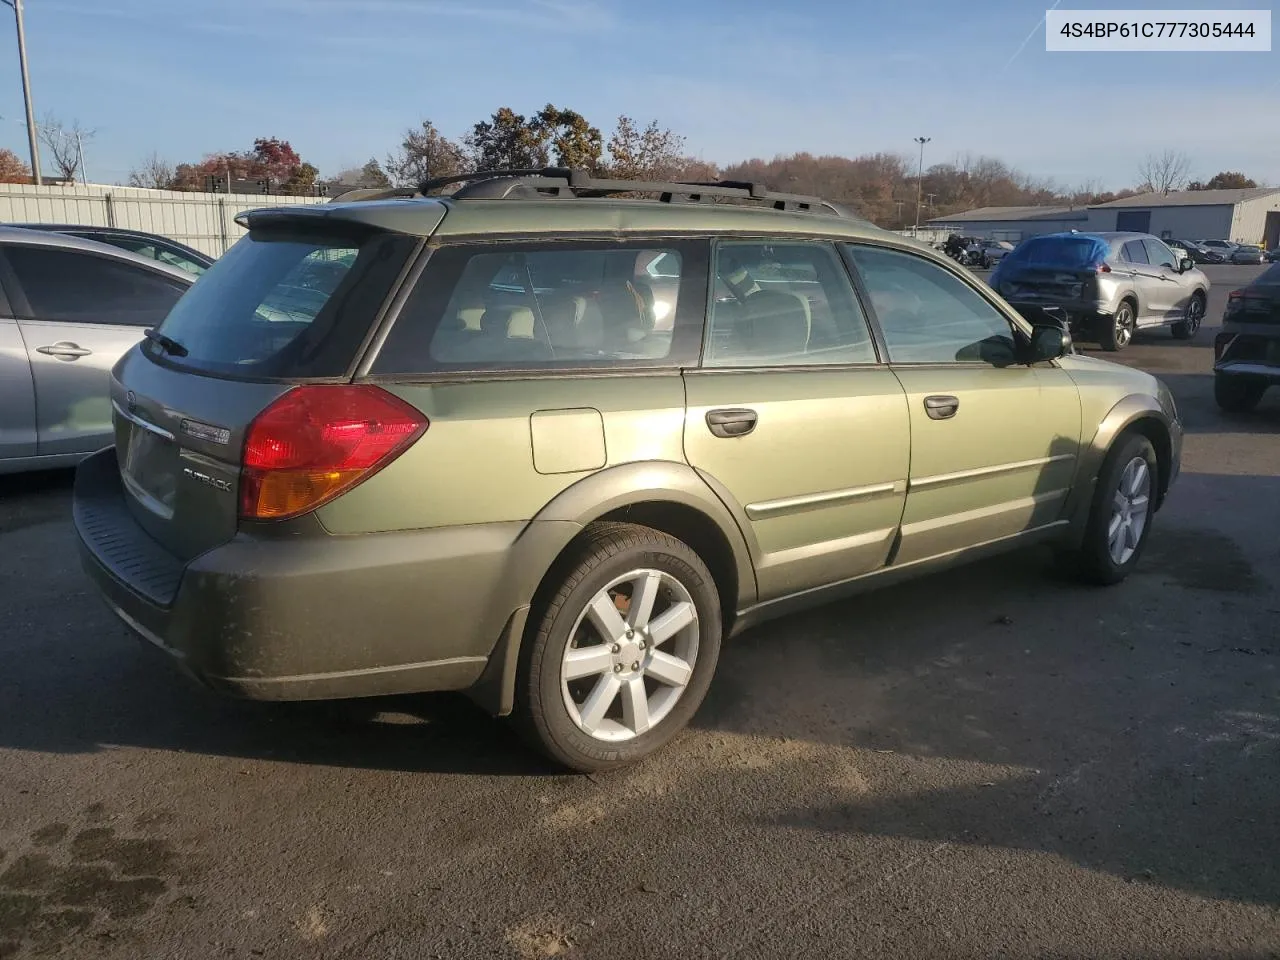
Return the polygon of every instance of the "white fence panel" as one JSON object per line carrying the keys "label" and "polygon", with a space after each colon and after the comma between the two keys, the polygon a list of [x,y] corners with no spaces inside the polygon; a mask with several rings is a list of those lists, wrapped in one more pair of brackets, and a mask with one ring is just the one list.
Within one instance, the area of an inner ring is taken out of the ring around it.
{"label": "white fence panel", "polygon": [[169,237],[217,258],[246,231],[233,221],[243,211],[263,207],[321,203],[327,198],[231,194],[209,194],[94,185],[40,186],[17,184],[0,184],[0,223],[85,224],[136,229]]}

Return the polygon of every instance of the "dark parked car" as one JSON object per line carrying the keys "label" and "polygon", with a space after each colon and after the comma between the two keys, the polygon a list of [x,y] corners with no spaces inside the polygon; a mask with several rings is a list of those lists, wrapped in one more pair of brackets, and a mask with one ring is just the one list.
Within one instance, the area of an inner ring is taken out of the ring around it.
{"label": "dark parked car", "polygon": [[1266,251],[1265,256],[1270,263],[1280,262],[1280,247],[1276,247]]}
{"label": "dark parked car", "polygon": [[214,258],[204,253],[172,239],[141,231],[106,226],[59,224],[14,224],[13,226],[29,229],[55,232],[91,240],[128,250],[153,260],[182,269],[199,277],[214,262]]}
{"label": "dark parked car", "polygon": [[1231,251],[1228,258],[1229,263],[1240,265],[1249,265],[1262,264],[1267,262],[1265,254],[1259,247],[1250,245],[1240,245]]}
{"label": "dark parked car", "polygon": [[1248,286],[1230,293],[1223,319],[1222,329],[1215,338],[1215,399],[1222,409],[1229,412],[1248,412],[1259,403],[1268,386],[1280,385],[1280,263],[1274,263]]}
{"label": "dark parked car", "polygon": [[1197,264],[1220,264],[1225,262],[1225,258],[1222,253],[1204,246],[1196,241],[1184,240],[1169,240],[1168,244],[1175,244],[1186,250],[1189,257]]}

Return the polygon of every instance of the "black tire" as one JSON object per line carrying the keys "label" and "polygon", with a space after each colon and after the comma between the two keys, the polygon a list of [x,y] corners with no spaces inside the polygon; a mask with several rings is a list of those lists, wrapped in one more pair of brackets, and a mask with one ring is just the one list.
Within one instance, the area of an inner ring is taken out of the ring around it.
{"label": "black tire", "polygon": [[[553,571],[548,589],[542,591],[520,659],[515,719],[526,739],[555,762],[577,772],[595,772],[629,764],[662,748],[688,724],[703,700],[715,670],[721,643],[722,625],[719,596],[714,579],[699,555],[684,542],[652,528],[622,523],[590,524],[571,553]],[[603,741],[580,729],[563,698],[561,670],[571,634],[592,598],[616,579],[636,569],[651,569],[674,578],[690,596],[697,614],[697,652],[690,677],[669,712],[651,730],[620,742]]]}
{"label": "black tire", "polygon": [[1175,339],[1184,340],[1192,340],[1200,328],[1205,312],[1205,299],[1202,293],[1195,293],[1189,303],[1187,319],[1173,324],[1171,330],[1172,335]]}
{"label": "black tire", "polygon": [[[1076,550],[1058,554],[1061,567],[1078,578],[1096,585],[1113,585],[1125,580],[1138,563],[1150,534],[1158,490],[1159,467],[1156,452],[1150,441],[1143,435],[1130,432],[1121,435],[1106,456],[1099,474],[1083,540]],[[1110,554],[1109,537],[1116,494],[1124,471],[1133,460],[1140,457],[1145,460],[1150,482],[1143,528],[1131,555],[1121,563]]]}
{"label": "black tire", "polygon": [[1136,326],[1136,313],[1133,303],[1128,300],[1123,300],[1113,316],[1102,316],[1099,322],[1101,326],[1099,341],[1104,350],[1111,352],[1119,351],[1130,345]]}
{"label": "black tire", "polygon": [[1216,374],[1214,384],[1215,401],[1221,410],[1228,413],[1246,413],[1252,411],[1259,403],[1267,387],[1266,382],[1259,382],[1246,377],[1223,374]]}

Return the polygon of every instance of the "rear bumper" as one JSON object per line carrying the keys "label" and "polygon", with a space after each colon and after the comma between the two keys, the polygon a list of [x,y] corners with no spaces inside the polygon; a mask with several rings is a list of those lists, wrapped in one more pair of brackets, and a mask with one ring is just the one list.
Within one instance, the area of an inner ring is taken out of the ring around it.
{"label": "rear bumper", "polygon": [[129,513],[113,449],[107,449],[83,461],[76,475],[73,511],[83,566],[113,611],[139,636],[168,653],[183,671],[209,687],[248,698],[275,700],[321,699],[469,688],[480,678],[508,619],[524,600],[515,599],[527,579],[510,570],[512,545],[534,525],[517,522],[355,537],[255,538],[244,533],[185,564],[145,534]]}

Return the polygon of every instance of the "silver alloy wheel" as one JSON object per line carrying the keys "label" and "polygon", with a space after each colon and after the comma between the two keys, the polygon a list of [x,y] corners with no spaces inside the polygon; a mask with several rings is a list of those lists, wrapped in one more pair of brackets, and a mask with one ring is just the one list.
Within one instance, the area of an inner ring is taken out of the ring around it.
{"label": "silver alloy wheel", "polygon": [[1189,337],[1195,335],[1201,324],[1204,311],[1204,302],[1197,296],[1192,298],[1187,307],[1184,321]]}
{"label": "silver alloy wheel", "polygon": [[1117,309],[1114,320],[1115,341],[1118,347],[1127,346],[1132,338],[1133,317],[1131,309],[1128,304],[1124,303]]}
{"label": "silver alloy wheel", "polygon": [[1120,567],[1131,559],[1140,543],[1149,517],[1151,482],[1151,473],[1146,459],[1139,456],[1131,459],[1122,472],[1118,486],[1113,498],[1113,508],[1108,530],[1108,549],[1111,560]]}
{"label": "silver alloy wheel", "polygon": [[655,569],[637,569],[615,579],[593,596],[574,624],[562,663],[561,684],[564,704],[576,727],[593,738],[612,742],[632,740],[660,724],[684,694],[696,664],[700,632],[697,610],[689,591],[675,577]]}

